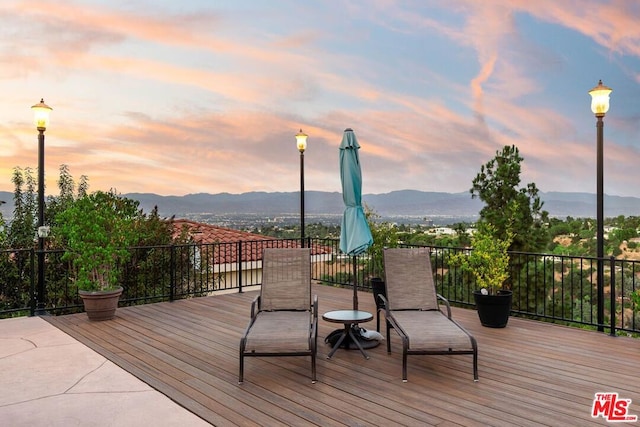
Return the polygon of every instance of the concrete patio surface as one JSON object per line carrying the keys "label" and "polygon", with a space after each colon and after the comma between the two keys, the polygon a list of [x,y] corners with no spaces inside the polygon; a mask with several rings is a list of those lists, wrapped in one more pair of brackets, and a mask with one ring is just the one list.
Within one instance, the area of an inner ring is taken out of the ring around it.
{"label": "concrete patio surface", "polygon": [[11,427],[33,425],[60,426],[181,426],[210,426],[206,422],[97,353],[77,341],[39,317],[21,317],[0,320],[0,425]]}

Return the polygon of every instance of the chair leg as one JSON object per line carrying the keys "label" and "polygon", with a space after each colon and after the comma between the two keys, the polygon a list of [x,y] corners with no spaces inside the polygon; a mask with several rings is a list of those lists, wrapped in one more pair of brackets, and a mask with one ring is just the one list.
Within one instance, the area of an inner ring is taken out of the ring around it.
{"label": "chair leg", "polygon": [[478,370],[478,353],[477,342],[475,338],[471,336],[471,340],[473,349],[473,364],[474,382],[478,382],[479,381]]}
{"label": "chair leg", "polygon": [[244,343],[242,340],[240,344],[239,355],[239,377],[238,384],[242,384],[243,383],[244,359]]}
{"label": "chair leg", "polygon": [[403,382],[407,382],[407,355],[406,351],[403,351],[403,369],[402,367],[403,373],[402,372],[403,377]]}
{"label": "chair leg", "polygon": [[387,351],[390,355],[391,351],[390,334],[390,326],[389,322],[385,319],[386,327],[386,335],[387,347]]}
{"label": "chair leg", "polygon": [[[317,319],[314,319],[314,323],[312,325],[312,329],[313,333],[312,338],[310,341],[311,354],[312,360],[312,384],[315,384],[317,380],[316,362],[317,352],[317,338],[318,334],[317,325]],[[314,313],[317,313],[317,300],[314,307]]]}
{"label": "chair leg", "polygon": [[407,338],[403,336],[403,369],[402,367],[403,373],[402,372],[403,377],[403,382],[407,382],[407,361],[408,343]]}
{"label": "chair leg", "polygon": [[317,380],[316,373],[316,355],[314,352],[311,356],[312,360],[312,384],[315,384]]}
{"label": "chair leg", "polygon": [[474,377],[474,381],[477,382],[479,381],[478,370],[478,361],[477,352],[474,352],[473,359],[473,365]]}

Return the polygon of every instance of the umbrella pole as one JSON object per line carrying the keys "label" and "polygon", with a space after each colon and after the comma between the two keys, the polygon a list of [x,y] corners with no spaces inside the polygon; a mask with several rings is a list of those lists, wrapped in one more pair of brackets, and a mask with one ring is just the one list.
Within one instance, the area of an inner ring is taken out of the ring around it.
{"label": "umbrella pole", "polygon": [[357,286],[358,282],[357,273],[357,257],[355,254],[353,257],[353,294],[354,292],[353,299],[353,308],[354,310],[358,310],[358,305]]}

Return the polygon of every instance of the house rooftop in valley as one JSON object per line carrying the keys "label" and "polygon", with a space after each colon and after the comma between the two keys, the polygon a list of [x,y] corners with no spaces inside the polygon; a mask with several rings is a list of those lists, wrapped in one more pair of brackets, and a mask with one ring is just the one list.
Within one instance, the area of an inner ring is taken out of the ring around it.
{"label": "house rooftop in valley", "polygon": [[173,238],[179,237],[182,233],[186,233],[189,238],[195,243],[202,244],[225,243],[243,241],[273,240],[273,238],[266,236],[209,224],[201,223],[186,219],[175,219],[173,222]]}
{"label": "house rooftop in valley", "polygon": [[[276,247],[280,248],[285,247],[293,248],[300,247],[300,239],[281,239],[218,226],[210,224],[201,223],[186,219],[174,219],[173,224],[173,234],[175,238],[186,232],[186,236],[193,243],[201,245],[210,245],[219,244],[224,246],[214,252],[214,262],[218,264],[238,262],[238,250],[242,253],[241,258],[243,262],[262,260],[262,251],[266,248]],[[333,249],[328,246],[313,243],[311,249],[313,255],[329,254],[333,253]]]}

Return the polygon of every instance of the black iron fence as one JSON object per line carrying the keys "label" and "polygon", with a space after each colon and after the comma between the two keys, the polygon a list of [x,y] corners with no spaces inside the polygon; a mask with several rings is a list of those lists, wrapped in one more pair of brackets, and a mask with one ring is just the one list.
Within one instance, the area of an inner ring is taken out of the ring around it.
{"label": "black iron fence", "polygon": [[[511,256],[510,286],[513,293],[512,314],[535,319],[592,328],[611,333],[640,333],[640,314],[630,298],[631,293],[640,289],[640,262],[610,258],[604,262],[603,298],[598,298],[597,258],[513,252]],[[285,240],[267,240],[195,245],[178,245],[131,248],[131,258],[122,268],[122,284],[124,291],[119,304],[132,305],[209,295],[223,291],[242,292],[244,288],[261,284],[261,255],[263,247],[290,247],[300,245],[299,239]],[[35,314],[38,303],[48,313],[56,315],[82,311],[82,303],[70,275],[71,267],[62,258],[62,251],[46,251],[44,259],[44,292],[39,296],[37,280],[37,249],[0,251],[0,318]],[[369,279],[382,273],[374,271],[375,262],[367,253],[354,257],[341,255],[336,239],[307,239],[306,245],[312,247],[313,259],[312,279],[331,286],[352,286],[356,270],[358,287],[365,291],[370,290]],[[472,307],[475,286],[472,276],[449,264],[450,255],[470,249],[443,247],[430,247],[437,291],[455,305]]]}
{"label": "black iron fence", "polygon": [[[640,333],[640,307],[635,306],[631,298],[632,293],[640,289],[640,262],[631,260],[622,260],[611,257],[603,262],[604,279],[602,297],[598,298],[597,270],[598,266],[598,258],[515,252],[510,252],[510,288],[513,292],[512,314],[523,317],[607,331],[612,335],[618,332],[631,333]],[[454,303],[464,306],[473,306],[473,292],[476,288],[473,278],[459,269],[449,265],[450,255],[467,249],[440,247],[431,247],[433,268],[438,292]]]}

